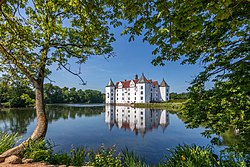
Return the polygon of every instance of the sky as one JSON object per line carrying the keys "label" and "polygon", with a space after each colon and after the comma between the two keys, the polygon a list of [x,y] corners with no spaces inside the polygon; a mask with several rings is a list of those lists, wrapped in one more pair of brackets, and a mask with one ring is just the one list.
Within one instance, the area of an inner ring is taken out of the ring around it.
{"label": "sky", "polygon": [[[52,81],[56,81],[52,83],[60,87],[75,87],[78,89],[84,89],[82,90],[91,89],[98,90],[104,92],[106,86],[110,78],[112,79],[114,83],[120,81],[133,79],[136,74],[140,77],[143,72],[147,79],[157,80],[159,83],[162,81],[163,77],[170,86],[170,92],[174,92],[179,93],[185,92],[195,75],[197,75],[202,69],[198,64],[194,65],[180,65],[180,61],[174,62],[166,62],[164,66],[153,66],[151,63],[154,57],[152,54],[154,47],[145,42],[145,43],[142,42],[141,37],[136,37],[134,42],[128,42],[128,36],[120,36],[121,29],[116,29],[111,31],[115,32],[116,40],[113,44],[114,51],[116,56],[107,59],[103,56],[92,56],[85,62],[87,63],[81,65],[81,76],[83,80],[87,82],[87,86],[80,85],[81,82],[79,78],[71,74],[65,70],[61,70],[57,71],[55,66],[51,66],[52,73],[49,77]],[[74,64],[75,60],[70,60],[71,68],[73,71],[77,72],[79,68],[79,64]],[[44,81],[48,83],[48,80]]]}

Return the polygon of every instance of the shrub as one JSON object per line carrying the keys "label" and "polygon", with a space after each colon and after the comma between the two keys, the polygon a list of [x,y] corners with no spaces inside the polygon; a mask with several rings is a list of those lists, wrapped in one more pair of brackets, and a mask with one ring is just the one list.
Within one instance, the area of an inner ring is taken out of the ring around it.
{"label": "shrub", "polygon": [[88,165],[92,165],[96,167],[120,167],[122,166],[121,157],[119,153],[117,156],[115,156],[116,150],[115,151],[115,146],[108,148],[101,146],[101,147],[97,152],[91,151],[88,153],[88,157],[90,162]]}
{"label": "shrub", "polygon": [[187,145],[180,146],[182,145],[180,145],[175,148],[168,151],[172,152],[170,153],[172,154],[170,158],[167,158],[167,161],[165,165],[164,166],[170,167],[174,167],[178,166],[183,167],[188,167],[192,166],[193,167],[198,166],[209,167],[213,166],[217,166],[219,162],[216,157],[212,152],[212,148],[210,146],[204,147],[193,145],[191,146]]}
{"label": "shrub", "polygon": [[30,158],[34,160],[35,161],[45,161],[50,162],[53,157],[52,156],[52,152],[53,152],[52,148],[53,148],[52,144],[44,139],[40,139],[40,140],[33,141],[31,140],[29,141],[27,146],[23,152],[23,154],[22,152],[24,158]]}

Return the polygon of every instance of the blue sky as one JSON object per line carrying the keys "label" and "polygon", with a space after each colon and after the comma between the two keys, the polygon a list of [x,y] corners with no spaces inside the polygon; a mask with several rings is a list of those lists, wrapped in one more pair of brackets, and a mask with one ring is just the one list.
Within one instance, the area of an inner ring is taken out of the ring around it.
{"label": "blue sky", "polygon": [[[157,80],[161,82],[163,78],[165,79],[170,86],[170,92],[179,92],[177,93],[185,92],[190,83],[194,77],[202,68],[198,65],[180,65],[180,61],[174,62],[166,62],[166,66],[153,66],[151,63],[154,57],[151,52],[153,51],[154,47],[146,43],[143,43],[140,37],[135,38],[135,42],[128,42],[128,36],[119,36],[121,29],[114,30],[117,40],[113,44],[114,49],[116,56],[112,57],[107,60],[102,56],[93,56],[88,59],[81,67],[82,74],[81,75],[84,80],[87,81],[87,85],[85,86],[80,85],[81,81],[75,76],[64,70],[56,71],[54,66],[51,67],[52,73],[49,78],[56,82],[52,84],[62,87],[75,87],[78,89],[92,89],[99,90],[104,92],[105,87],[111,77],[114,82],[128,79],[126,80],[133,79],[136,73],[140,77],[143,72],[147,79]],[[71,63],[71,69],[78,71],[79,65]],[[76,60],[71,60],[72,63]]]}

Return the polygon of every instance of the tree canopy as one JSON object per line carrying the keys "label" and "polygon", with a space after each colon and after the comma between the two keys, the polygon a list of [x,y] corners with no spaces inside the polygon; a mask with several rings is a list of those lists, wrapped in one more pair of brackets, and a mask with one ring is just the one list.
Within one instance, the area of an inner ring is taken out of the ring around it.
{"label": "tree canopy", "polygon": [[[32,84],[35,88],[36,102],[37,124],[36,128],[29,140],[35,140],[45,136],[47,129],[47,119],[45,113],[43,90],[44,79],[50,74],[49,66],[53,64],[57,64],[59,69],[63,68],[75,75],[79,76],[79,72],[72,72],[68,60],[72,58],[77,59],[77,63],[84,63],[89,55],[101,55],[109,57],[113,55],[113,50],[111,43],[115,40],[112,33],[109,30],[111,24],[115,26],[120,23],[115,18],[113,12],[108,9],[106,1],[93,1],[65,0],[48,1],[46,0],[25,0],[21,1],[17,0],[1,0],[0,3],[0,70],[4,75],[13,78],[11,79],[25,80]],[[12,154],[18,154],[26,144],[22,144],[4,153],[0,157],[0,162]]]}
{"label": "tree canopy", "polygon": [[[152,53],[156,56],[152,62],[155,65],[164,65],[166,61],[175,61],[180,59],[184,65],[186,63],[193,64],[198,63],[205,69],[201,73],[197,74],[189,89],[190,100],[187,102],[185,110],[183,113],[187,115],[187,122],[190,127],[196,127],[203,123],[209,130],[205,134],[217,133],[218,134],[227,130],[232,127],[240,134],[244,143],[242,148],[249,154],[250,150],[249,142],[250,130],[250,57],[250,12],[250,2],[246,0],[229,0],[209,1],[205,0],[187,1],[158,1],[123,1],[122,5],[123,9],[123,16],[128,20],[127,27],[122,34],[129,34],[132,41],[138,35],[143,36],[143,41],[155,46],[155,48]],[[214,86],[210,89],[205,84],[209,82]]]}

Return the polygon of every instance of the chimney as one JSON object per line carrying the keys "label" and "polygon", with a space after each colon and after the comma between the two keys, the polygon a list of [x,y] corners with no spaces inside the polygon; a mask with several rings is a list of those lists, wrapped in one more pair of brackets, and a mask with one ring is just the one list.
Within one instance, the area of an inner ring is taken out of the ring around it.
{"label": "chimney", "polygon": [[135,80],[138,80],[138,75],[136,74],[135,76]]}

